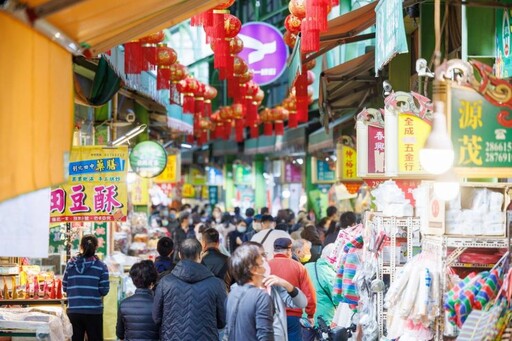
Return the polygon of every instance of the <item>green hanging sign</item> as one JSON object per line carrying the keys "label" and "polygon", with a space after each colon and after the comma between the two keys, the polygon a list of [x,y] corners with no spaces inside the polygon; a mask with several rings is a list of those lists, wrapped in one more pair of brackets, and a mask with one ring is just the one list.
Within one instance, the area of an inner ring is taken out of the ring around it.
{"label": "green hanging sign", "polygon": [[144,178],[152,178],[158,176],[165,168],[167,164],[167,153],[163,147],[163,146],[158,143],[151,141],[144,141],[136,145],[131,152],[129,158],[132,170],[140,176]]}

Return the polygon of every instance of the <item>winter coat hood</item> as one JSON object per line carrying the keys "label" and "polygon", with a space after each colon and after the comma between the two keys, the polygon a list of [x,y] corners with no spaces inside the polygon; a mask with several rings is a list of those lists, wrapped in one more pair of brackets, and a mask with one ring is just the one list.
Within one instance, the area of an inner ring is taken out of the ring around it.
{"label": "winter coat hood", "polygon": [[70,269],[75,268],[78,273],[83,275],[85,271],[92,266],[95,262],[99,260],[97,256],[93,256],[88,258],[86,258],[80,255],[79,254],[78,256],[71,258],[68,263],[68,268]]}
{"label": "winter coat hood", "polygon": [[190,260],[181,260],[175,267],[171,273],[176,277],[181,280],[188,283],[196,283],[204,280],[211,277],[214,277],[213,273],[207,268],[203,265]]}

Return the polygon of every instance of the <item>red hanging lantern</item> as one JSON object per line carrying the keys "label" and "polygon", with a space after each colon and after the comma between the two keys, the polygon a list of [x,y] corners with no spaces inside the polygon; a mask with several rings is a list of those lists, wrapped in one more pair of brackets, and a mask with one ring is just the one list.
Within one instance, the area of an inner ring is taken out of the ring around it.
{"label": "red hanging lantern", "polygon": [[204,83],[197,81],[198,86],[194,93],[194,113],[196,117],[203,117],[205,116],[204,109],[204,94],[206,90],[206,86]]}
{"label": "red hanging lantern", "polygon": [[226,0],[219,4],[215,7],[213,8],[216,10],[224,10],[228,8],[234,4],[235,0]]}
{"label": "red hanging lantern", "polygon": [[230,138],[232,125],[233,111],[231,107],[229,106],[225,106],[220,109],[220,113],[219,114],[220,118],[223,122],[223,126],[222,137],[223,139],[227,140]]}
{"label": "red hanging lantern", "polygon": [[204,112],[206,117],[210,117],[212,113],[212,106],[211,101],[217,97],[218,92],[216,88],[210,85],[206,84],[205,86],[204,99],[204,103],[205,107]]}
{"label": "red hanging lantern", "polygon": [[[288,8],[291,14],[292,14],[300,19],[302,19],[306,17],[306,0],[291,0],[289,3]],[[308,0],[311,1],[315,1],[313,0]]]}
{"label": "red hanging lantern", "polygon": [[166,89],[170,89],[170,74],[171,76],[170,66],[177,61],[177,55],[175,51],[171,48],[164,44],[158,44],[157,50],[157,54],[156,63],[158,67],[157,72],[157,90]]}
{"label": "red hanging lantern", "polygon": [[188,77],[182,80],[178,83],[176,87],[179,92],[183,95],[183,113],[194,113],[195,109],[195,105],[194,96],[199,86],[199,84],[196,79],[189,75]]}
{"label": "red hanging lantern", "polygon": [[179,93],[177,89],[177,84],[186,78],[188,74],[187,68],[183,65],[179,63],[174,63],[169,67],[170,73],[170,79],[171,83],[170,88],[170,104],[176,104],[180,105],[181,103]]}
{"label": "red hanging lantern", "polygon": [[244,74],[248,71],[248,67],[244,59],[238,56],[235,56],[233,62],[233,74],[227,75],[228,83],[228,96],[234,99],[239,99],[239,86],[240,88],[239,76]]}
{"label": "red hanging lantern", "polygon": [[284,25],[285,25],[286,30],[290,32],[290,33],[297,34],[300,32],[301,28],[301,21],[303,20],[297,17],[292,14],[289,14],[285,19]]}
{"label": "red hanging lantern", "polygon": [[283,36],[283,39],[286,45],[293,49],[295,46],[297,39],[297,35],[294,34],[288,31],[286,31]]}
{"label": "red hanging lantern", "polygon": [[243,112],[244,110],[242,104],[238,103],[235,103],[231,106],[232,110],[232,118],[234,119],[235,125],[235,139],[238,143],[239,142],[243,141],[243,128],[244,130]]}
{"label": "red hanging lantern", "polygon": [[250,137],[253,138],[258,138],[259,136],[259,126],[261,123],[261,122],[258,115],[258,117],[257,120],[249,127],[250,129]]}
{"label": "red hanging lantern", "polygon": [[239,35],[237,35],[230,40],[229,46],[230,50],[230,54],[233,56],[238,54],[239,53],[243,51],[244,45],[242,39],[237,36]]}
{"label": "red hanging lantern", "polygon": [[273,127],[272,123],[273,119],[273,114],[271,110],[272,109],[266,108],[261,111],[259,115],[262,123],[263,123],[264,127],[264,135],[266,136],[270,136],[274,133],[272,133]]}
{"label": "red hanging lantern", "polygon": [[144,58],[143,71],[147,71],[151,69],[157,65],[157,54],[158,44],[164,40],[165,36],[164,31],[159,31],[154,33],[147,36],[141,38],[140,40],[143,50]]}
{"label": "red hanging lantern", "polygon": [[139,41],[131,41],[124,44],[125,54],[124,65],[124,69],[126,74],[139,74],[143,71],[144,57],[142,47]]}
{"label": "red hanging lantern", "polygon": [[[215,40],[214,46],[214,66],[219,69],[224,69],[229,67],[231,61],[230,54],[230,39],[235,37],[239,33],[241,29],[241,22],[236,16],[232,15],[228,13],[229,14],[224,13],[222,19],[222,26],[220,26],[223,32],[217,32],[217,35],[212,36]],[[224,74],[222,74],[220,79],[224,79]],[[218,72],[223,73],[224,71],[220,71]]]}
{"label": "red hanging lantern", "polygon": [[288,110],[289,115],[288,116],[288,127],[291,128],[296,128],[298,125],[298,121],[296,109],[296,102],[295,97],[291,96],[289,96],[282,102],[282,106],[287,110]]}
{"label": "red hanging lantern", "polygon": [[287,120],[289,115],[288,110],[281,106],[278,106],[272,109],[272,111],[273,119],[275,123],[275,131],[276,135],[281,136],[284,134],[284,121]]}
{"label": "red hanging lantern", "polygon": [[244,104],[246,110],[246,114],[245,116],[247,125],[250,126],[256,121],[257,117],[257,110],[258,104],[253,99],[258,95],[260,88],[255,82],[251,80],[247,83],[245,90],[245,99]]}

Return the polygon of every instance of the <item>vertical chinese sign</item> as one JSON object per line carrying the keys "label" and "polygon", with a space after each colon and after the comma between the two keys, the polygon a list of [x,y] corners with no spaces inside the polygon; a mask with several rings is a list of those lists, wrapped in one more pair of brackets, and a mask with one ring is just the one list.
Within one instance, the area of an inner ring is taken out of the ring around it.
{"label": "vertical chinese sign", "polygon": [[162,173],[153,179],[153,182],[162,189],[162,190],[167,196],[169,198],[176,200],[175,190],[176,184],[179,180],[181,176],[180,173],[180,161],[179,155],[172,154],[167,156],[167,163]]}
{"label": "vertical chinese sign", "polygon": [[128,150],[126,146],[114,148],[107,148],[95,146],[85,146],[81,147],[73,147],[70,157],[68,182],[52,190],[50,202],[50,223],[69,222],[91,222],[114,221],[125,221],[127,214],[127,194],[126,181]]}
{"label": "vertical chinese sign", "polygon": [[512,128],[512,110],[494,105],[476,91],[469,88],[452,86],[449,90],[449,127],[455,154],[454,166],[457,173],[462,176],[471,177],[510,177],[512,173]]}
{"label": "vertical chinese sign", "polygon": [[370,108],[365,108],[356,116],[357,156],[357,175],[360,177],[366,177],[370,175],[383,175],[385,171],[385,146],[384,119],[381,110]]}
{"label": "vertical chinese sign", "polygon": [[426,174],[420,166],[419,153],[423,147],[431,131],[431,116],[432,104],[429,99],[416,93],[396,92],[385,98],[385,136],[386,140],[385,147],[385,165],[386,175],[393,176],[401,175],[412,176]]}
{"label": "vertical chinese sign", "polygon": [[350,180],[348,181],[358,180],[357,175],[357,153],[353,139],[350,136],[344,135],[340,138],[342,142],[337,144],[337,162],[338,160],[337,167],[338,167],[337,172],[338,172],[337,176],[338,180]]}

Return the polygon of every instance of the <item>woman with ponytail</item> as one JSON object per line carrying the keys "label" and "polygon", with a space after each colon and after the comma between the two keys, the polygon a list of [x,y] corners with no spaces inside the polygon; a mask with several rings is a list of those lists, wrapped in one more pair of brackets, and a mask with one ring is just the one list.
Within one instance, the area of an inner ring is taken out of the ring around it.
{"label": "woman with ponytail", "polygon": [[95,255],[98,244],[97,238],[93,235],[84,235],[80,244],[81,253],[70,259],[67,265],[63,280],[63,291],[67,293],[68,305],[67,313],[73,328],[73,332],[72,341],[83,341],[86,333],[88,341],[103,341],[103,310],[102,297],[106,295],[109,291],[109,275],[107,266]]}

